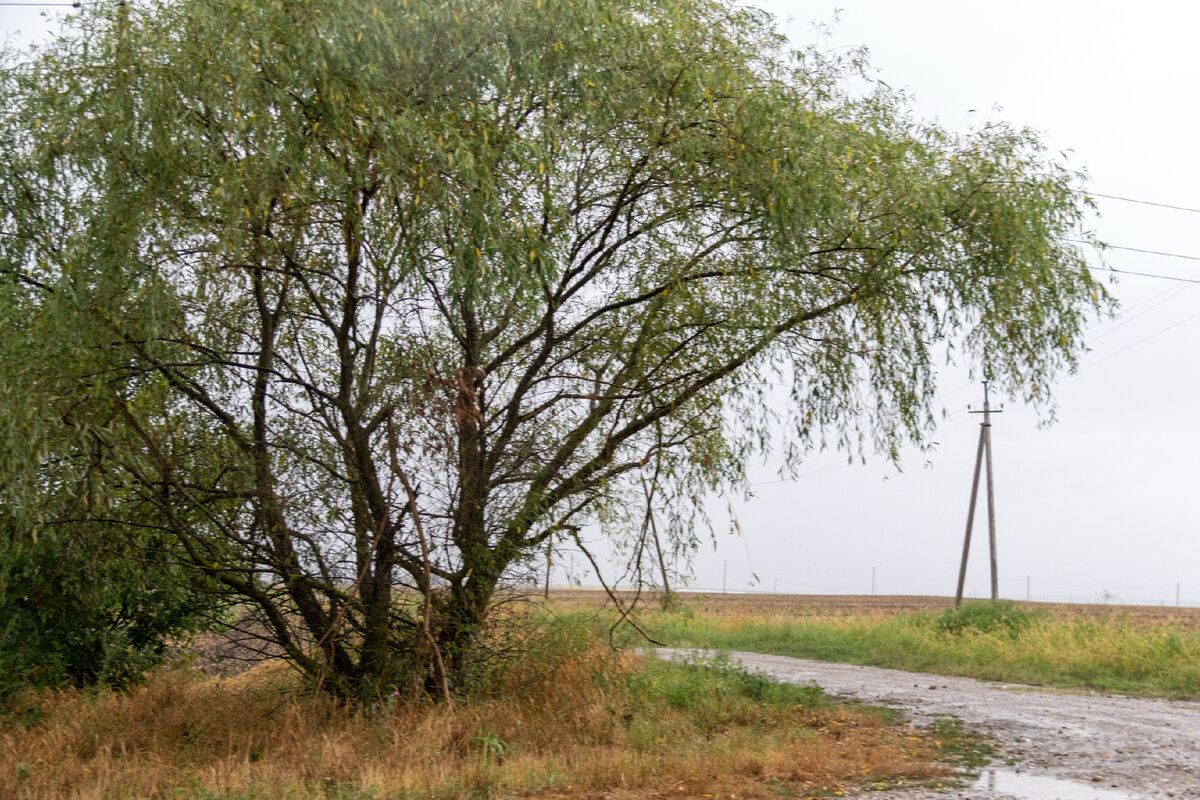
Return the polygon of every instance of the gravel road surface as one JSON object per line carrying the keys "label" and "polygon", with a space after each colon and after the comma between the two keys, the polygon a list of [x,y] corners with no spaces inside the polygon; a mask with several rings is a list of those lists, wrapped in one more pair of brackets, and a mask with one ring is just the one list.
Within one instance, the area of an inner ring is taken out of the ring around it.
{"label": "gravel road surface", "polygon": [[[937,791],[925,789],[867,793],[873,800],[1014,800],[1158,800],[1162,798],[1200,798],[1200,703],[1105,695],[848,665],[745,652],[730,653],[748,669],[796,684],[816,684],[831,694],[903,709],[914,725],[928,724],[937,714],[959,716],[969,729],[995,739],[999,757],[972,788]],[[661,657],[680,659],[702,656],[705,652],[665,648],[657,650]]]}

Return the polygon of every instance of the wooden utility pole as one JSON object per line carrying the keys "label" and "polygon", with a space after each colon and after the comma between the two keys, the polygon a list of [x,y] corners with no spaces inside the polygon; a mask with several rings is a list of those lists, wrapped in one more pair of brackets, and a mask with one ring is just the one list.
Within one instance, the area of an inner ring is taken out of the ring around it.
{"label": "wooden utility pole", "polygon": [[990,429],[990,414],[1001,413],[1002,408],[994,411],[990,408],[988,392],[988,381],[983,381],[984,401],[982,410],[969,409],[969,413],[982,413],[983,417],[975,465],[959,575],[955,599],[955,608],[961,607],[974,517],[978,492],[981,468],[986,459],[987,475],[987,493],[992,602],[998,601],[998,583],[992,457]]}

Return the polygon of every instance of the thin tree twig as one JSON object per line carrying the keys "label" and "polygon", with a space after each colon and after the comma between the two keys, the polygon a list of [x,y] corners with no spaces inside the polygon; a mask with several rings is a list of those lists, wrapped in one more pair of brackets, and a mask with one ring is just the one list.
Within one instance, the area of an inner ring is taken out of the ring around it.
{"label": "thin tree twig", "polygon": [[614,590],[610,588],[603,578],[600,568],[591,553],[583,544],[580,538],[577,527],[570,527],[572,536],[576,544],[592,565],[607,595],[617,608],[621,615],[619,619],[610,628],[610,634],[622,622],[626,622],[638,632],[647,641],[661,648],[664,644],[650,636],[636,621],[631,615],[632,609],[625,609]]}

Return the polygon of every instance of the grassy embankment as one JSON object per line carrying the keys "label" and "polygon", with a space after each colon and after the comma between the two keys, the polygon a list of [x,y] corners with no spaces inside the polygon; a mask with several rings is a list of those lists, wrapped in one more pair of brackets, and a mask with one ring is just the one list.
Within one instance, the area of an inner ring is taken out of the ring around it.
{"label": "grassy embankment", "polygon": [[[1120,609],[1080,606],[1041,607],[1002,601],[996,608],[984,600],[965,604],[963,609],[904,613],[873,610],[870,603],[852,603],[853,609],[842,608],[832,599],[824,606],[810,598],[790,604],[783,598],[756,606],[752,597],[722,603],[720,596],[684,595],[672,613],[656,612],[654,602],[643,602],[639,622],[657,639],[671,646],[751,651],[993,680],[1091,689],[1149,696],[1200,697],[1200,617],[1188,610],[1171,613],[1165,609]],[[582,614],[587,604],[575,598],[559,604]],[[883,608],[894,601],[880,600]]]}
{"label": "grassy embankment", "polygon": [[454,705],[386,696],[371,708],[352,710],[306,692],[282,664],[265,664],[237,677],[218,679],[177,668],[152,676],[147,685],[125,693],[66,691],[33,693],[10,699],[0,721],[0,797],[22,800],[116,800],[120,798],[202,798],[216,800],[514,797],[583,798],[815,797],[840,794],[847,786],[938,779],[949,771],[929,760],[939,755],[939,742],[889,721],[886,711],[833,704],[816,689],[778,685],[725,666],[687,667],[613,652],[580,627],[552,624],[531,659],[493,675],[488,688]]}

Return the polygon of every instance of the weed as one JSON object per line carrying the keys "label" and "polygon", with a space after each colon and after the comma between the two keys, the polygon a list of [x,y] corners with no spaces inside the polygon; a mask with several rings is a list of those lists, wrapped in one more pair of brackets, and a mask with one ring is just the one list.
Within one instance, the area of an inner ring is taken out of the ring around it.
{"label": "weed", "polygon": [[991,633],[1001,633],[1015,637],[1027,630],[1032,622],[1040,617],[1036,614],[1026,610],[1010,600],[1001,600],[993,602],[970,602],[957,609],[947,610],[936,618],[936,629],[949,634],[960,635],[966,632]]}
{"label": "weed", "polygon": [[988,738],[975,733],[966,731],[961,720],[955,716],[945,715],[935,719],[929,729],[934,737],[937,747],[945,759],[969,772],[975,772],[992,761],[995,755],[995,746]]}
{"label": "weed", "polygon": [[490,730],[485,730],[473,737],[473,742],[479,746],[481,765],[485,767],[503,763],[504,757],[510,753],[512,746]]}

